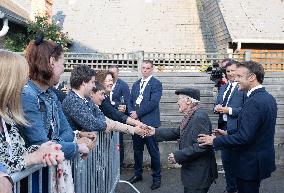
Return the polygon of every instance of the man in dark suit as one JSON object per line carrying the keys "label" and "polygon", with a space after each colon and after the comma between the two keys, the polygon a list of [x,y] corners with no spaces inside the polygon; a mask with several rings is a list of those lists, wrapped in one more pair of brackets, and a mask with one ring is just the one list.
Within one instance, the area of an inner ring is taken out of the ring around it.
{"label": "man in dark suit", "polygon": [[[235,80],[236,75],[235,74],[238,62],[233,60],[227,62],[225,67],[226,71],[226,76],[229,82],[221,87],[218,94],[214,110],[215,113],[219,113],[218,125],[218,129],[226,130],[229,129],[231,130],[230,133],[236,132],[237,126],[237,119],[240,112],[242,108],[245,98],[245,92],[238,90],[238,84]],[[235,165],[234,151],[230,148],[221,151],[221,156],[223,167],[225,172],[226,184],[227,184],[225,192],[229,193],[233,193],[237,192],[237,183],[232,171]]]}
{"label": "man in dark suit", "polygon": [[166,141],[179,140],[179,149],[170,154],[169,155],[168,159],[170,163],[178,163],[182,165],[181,172],[181,179],[184,186],[184,193],[206,193],[209,189],[212,183],[217,176],[217,167],[213,148],[209,146],[203,147],[199,147],[197,142],[198,134],[203,133],[212,134],[212,129],[211,122],[207,113],[199,104],[200,98],[200,91],[192,88],[185,88],[174,91],[178,96],[177,103],[179,107],[179,112],[184,115],[179,128],[161,128],[153,129],[151,133],[155,135],[157,141]]}
{"label": "man in dark suit", "polygon": [[239,115],[237,131],[232,134],[229,129],[227,132],[221,133],[226,136],[217,137],[212,135],[207,135],[201,134],[198,139],[200,146],[209,145],[213,145],[214,149],[217,150],[235,147],[237,155],[236,157],[235,174],[237,178],[237,183],[238,193],[258,193],[261,180],[270,177],[272,172],[276,170],[275,161],[274,138],[277,113],[277,106],[275,98],[266,91],[261,84],[263,83],[264,77],[264,70],[261,64],[251,61],[246,61],[237,65],[236,77],[236,81],[238,81],[240,90],[247,91],[247,98]]}
{"label": "man in dark suit", "polygon": [[[130,91],[128,86],[127,83],[119,78],[118,79],[119,74],[119,70],[117,66],[115,65],[111,66],[110,66],[108,70],[114,75],[114,83],[112,87],[112,92],[111,90],[110,96],[111,104],[117,109],[121,112],[127,115],[128,114],[127,109],[129,105],[130,95]],[[120,153],[120,164],[121,168],[123,166],[124,158],[124,152],[123,133],[121,132],[119,133]]]}
{"label": "man in dark suit", "polygon": [[[162,94],[162,85],[160,81],[153,77],[153,63],[150,61],[143,61],[141,69],[142,78],[135,82],[132,87],[130,101],[129,109],[130,115],[133,119],[138,119],[145,124],[156,128],[160,126],[160,117],[159,104]],[[161,184],[160,163],[160,155],[158,145],[154,137],[150,136],[143,138],[135,134],[132,138],[133,138],[133,145],[135,165],[135,174],[129,181],[132,183],[142,180],[142,171],[143,158],[144,144],[146,144],[149,153],[151,157],[151,165],[152,171],[153,183],[151,187],[152,190],[159,188]]]}

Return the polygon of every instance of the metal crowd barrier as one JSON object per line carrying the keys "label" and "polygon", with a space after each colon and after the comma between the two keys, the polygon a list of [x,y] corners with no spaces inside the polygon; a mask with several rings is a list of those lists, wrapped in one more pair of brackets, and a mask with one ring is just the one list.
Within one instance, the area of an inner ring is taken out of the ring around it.
{"label": "metal crowd barrier", "polygon": [[[116,187],[118,183],[125,183],[131,186],[135,191],[135,192],[140,193],[133,185],[126,181],[120,179],[120,165],[119,142],[119,136],[117,132],[107,134],[102,132],[99,132],[97,140],[97,145],[94,149],[88,156],[88,160],[82,160],[79,156],[74,159],[72,164],[73,168],[72,171],[75,190],[75,193],[114,193]],[[23,171],[11,174],[12,179],[15,183],[14,190],[15,193],[20,193],[22,188],[23,182],[28,188],[28,193],[32,193],[32,175],[35,171],[39,171],[39,177],[42,176],[42,165],[37,165]],[[53,170],[49,169],[49,173],[48,177],[49,181],[48,186],[48,193],[52,193],[51,188],[50,182]],[[42,193],[42,178],[40,177],[39,180],[39,193]],[[27,177],[24,181],[22,180]]]}

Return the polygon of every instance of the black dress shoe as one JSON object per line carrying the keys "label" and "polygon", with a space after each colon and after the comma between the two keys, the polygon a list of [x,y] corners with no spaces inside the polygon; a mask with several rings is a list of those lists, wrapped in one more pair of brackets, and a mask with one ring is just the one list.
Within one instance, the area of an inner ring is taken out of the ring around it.
{"label": "black dress shoe", "polygon": [[142,176],[138,176],[134,175],[133,177],[128,180],[129,182],[133,184],[134,183],[139,182],[137,181],[142,181]]}
{"label": "black dress shoe", "polygon": [[153,190],[160,188],[161,184],[161,182],[160,181],[157,181],[153,182],[153,183],[151,187],[152,191]]}

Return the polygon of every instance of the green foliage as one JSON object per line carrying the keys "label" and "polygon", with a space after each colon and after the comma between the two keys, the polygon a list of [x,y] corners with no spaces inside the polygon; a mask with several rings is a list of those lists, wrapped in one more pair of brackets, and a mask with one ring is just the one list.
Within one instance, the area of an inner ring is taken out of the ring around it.
{"label": "green foliage", "polygon": [[27,35],[21,32],[16,32],[18,33],[8,33],[6,37],[5,38],[4,45],[5,49],[7,49],[16,52],[23,52],[24,50],[24,49],[28,43],[27,39]]}
{"label": "green foliage", "polygon": [[43,34],[45,39],[49,39],[54,41],[62,46],[66,52],[68,50],[68,46],[71,42],[72,41],[68,38],[67,33],[62,32],[62,29],[52,21],[51,24],[48,20],[48,16],[36,16],[34,21],[30,21],[27,25],[27,33],[18,32],[16,33],[9,33],[5,38],[4,47],[7,49],[14,51],[22,52],[31,40],[35,40],[38,36],[39,34]]}

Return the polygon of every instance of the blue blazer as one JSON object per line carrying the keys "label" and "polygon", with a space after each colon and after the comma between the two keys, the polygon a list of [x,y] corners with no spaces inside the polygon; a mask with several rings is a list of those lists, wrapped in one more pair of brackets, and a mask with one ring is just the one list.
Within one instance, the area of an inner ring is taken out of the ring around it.
{"label": "blue blazer", "polygon": [[215,138],[213,142],[213,145],[216,150],[226,148],[236,147],[237,160],[236,161],[236,176],[245,180],[261,180],[270,177],[271,173],[276,169],[275,162],[274,137],[277,112],[277,106],[275,98],[267,92],[263,87],[252,92],[244,104],[244,105],[238,119],[238,131],[233,134],[229,133],[229,135]]}
{"label": "blue blazer", "polygon": [[136,110],[137,115],[139,120],[144,123],[151,126],[155,127],[159,127],[161,125],[160,120],[160,116],[159,105],[162,94],[162,84],[159,80],[152,76],[145,88],[143,95],[143,99],[138,110],[135,109],[135,105],[137,97],[139,96],[140,84],[141,79],[140,79],[133,84],[131,92],[130,103],[128,111],[129,113]]}
{"label": "blue blazer", "polygon": [[124,96],[125,103],[127,107],[129,106],[130,98],[130,91],[128,86],[127,83],[120,79],[118,79],[116,83],[116,85],[114,89],[112,90],[113,94],[112,97],[112,101],[115,102],[114,108],[118,108],[118,104],[119,106],[121,96]]}
{"label": "blue blazer", "polygon": [[[229,97],[227,106],[232,108],[232,115],[227,114],[227,130],[231,130],[229,131],[233,133],[237,130],[237,120],[239,113],[240,113],[246,97],[246,92],[238,90],[238,84],[234,89],[232,93],[230,99]],[[223,100],[223,96],[225,92],[228,85],[227,83],[220,88],[216,101],[215,105],[219,104],[222,105]],[[218,122],[222,122],[223,120],[223,114],[219,114],[219,117]]]}

